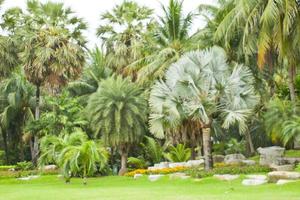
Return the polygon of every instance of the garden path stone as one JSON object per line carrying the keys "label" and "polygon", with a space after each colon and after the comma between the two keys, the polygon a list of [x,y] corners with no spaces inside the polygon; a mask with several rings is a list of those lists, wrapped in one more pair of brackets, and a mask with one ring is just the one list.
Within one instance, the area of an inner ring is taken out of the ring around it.
{"label": "garden path stone", "polygon": [[281,179],[290,180],[295,180],[300,179],[300,174],[299,172],[295,172],[279,171],[272,171],[274,172],[270,172],[267,174],[269,182],[275,183],[276,182]]}
{"label": "garden path stone", "polygon": [[212,177],[218,178],[216,179],[222,180],[229,181],[237,179],[241,176],[239,175],[235,175],[225,174],[219,175],[221,174],[216,174]]}
{"label": "garden path stone", "polygon": [[142,177],[144,175],[142,174],[135,174],[134,177],[134,179],[138,179]]}
{"label": "garden path stone", "polygon": [[149,175],[148,178],[151,182],[157,181],[158,180],[165,175]]}
{"label": "garden path stone", "polygon": [[263,180],[267,180],[267,176],[265,175],[246,175],[247,180],[248,179]]}
{"label": "garden path stone", "polygon": [[288,183],[295,182],[295,180],[289,180],[281,179],[279,180],[278,180],[276,184],[279,185],[283,185]]}
{"label": "garden path stone", "polygon": [[267,180],[259,179],[245,179],[242,181],[242,185],[249,186],[261,185],[267,183]]}

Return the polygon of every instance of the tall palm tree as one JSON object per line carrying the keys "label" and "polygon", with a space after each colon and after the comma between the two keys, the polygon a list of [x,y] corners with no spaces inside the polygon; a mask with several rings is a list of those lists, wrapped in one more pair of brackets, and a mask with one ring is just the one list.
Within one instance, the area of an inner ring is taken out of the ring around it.
{"label": "tall palm tree", "polygon": [[112,12],[107,12],[101,15],[101,20],[104,24],[99,26],[97,30],[97,34],[100,38],[105,46],[105,50],[107,54],[107,63],[109,67],[110,67],[119,73],[124,75],[126,73],[124,68],[134,61],[141,58],[143,54],[142,50],[146,44],[144,39],[148,29],[151,27],[152,15],[153,11],[146,7],[138,5],[136,2],[132,1],[125,0],[122,4],[118,5],[113,8]]}
{"label": "tall palm tree", "polygon": [[[40,88],[46,85],[51,88],[59,87],[65,85],[70,79],[74,79],[78,77],[85,62],[85,54],[83,48],[72,41],[64,29],[56,27],[50,27],[45,29],[41,29],[34,32],[27,33],[25,40],[25,46],[21,56],[24,66],[25,73],[28,80],[30,82],[36,86],[36,100],[35,119],[39,119],[40,113]],[[34,136],[34,148],[32,158],[35,163],[38,155],[38,137]]]}
{"label": "tall palm tree", "polygon": [[[76,78],[79,74],[85,62],[85,54],[83,49],[85,44],[85,40],[82,36],[82,31],[86,26],[81,19],[74,16],[70,8],[65,8],[63,4],[49,2],[44,4],[34,0],[27,1],[27,10],[25,11],[16,8],[10,9],[4,13],[3,17],[4,21],[2,27],[12,35],[17,41],[21,41],[21,47],[20,54],[21,61],[24,67],[26,76],[29,81],[36,86],[36,103],[35,118],[38,119],[40,114],[40,88],[45,85],[49,88],[59,87],[66,84],[68,80]],[[33,140],[32,160],[36,163],[38,152],[38,138],[36,135]]]}
{"label": "tall palm tree", "polygon": [[225,51],[218,47],[214,47],[205,51],[199,51],[191,52],[186,54],[169,68],[166,74],[166,81],[157,81],[151,92],[150,99],[150,131],[157,137],[161,138],[170,131],[175,131],[181,126],[183,121],[187,119],[197,122],[202,129],[204,154],[205,160],[205,168],[209,170],[212,166],[211,157],[211,134],[212,122],[214,118],[219,117],[223,119],[223,128],[228,128],[234,124],[238,124],[241,134],[247,130],[247,119],[258,101],[258,97],[256,96],[253,85],[253,78],[251,73],[248,68],[242,65],[228,63]]}
{"label": "tall palm tree", "polygon": [[110,78],[109,78],[101,82],[96,93],[92,94],[89,100],[87,110],[88,119],[89,118],[97,136],[101,136],[106,144],[119,150],[121,157],[121,168],[118,175],[123,175],[127,170],[127,162],[128,152],[131,145],[136,144],[142,139],[146,131],[147,102],[142,90],[127,79],[123,79],[119,76]]}
{"label": "tall palm tree", "polygon": [[162,5],[162,9],[164,14],[161,18],[160,16],[157,26],[157,28],[152,31],[154,39],[153,44],[152,44],[154,48],[147,55],[141,59],[131,64],[130,68],[138,70],[138,81],[142,82],[154,80],[158,78],[162,78],[167,68],[173,63],[177,61],[184,52],[188,49],[190,44],[189,41],[190,38],[189,33],[194,16],[192,12],[184,15],[183,8],[183,1],[175,0],[170,0],[167,8]]}
{"label": "tall palm tree", "polygon": [[281,0],[255,0],[247,1],[229,0],[226,6],[230,6],[230,10],[224,17],[217,29],[214,36],[216,41],[223,40],[225,37],[225,42],[229,43],[230,41],[235,40],[238,33],[241,33],[242,37],[240,42],[245,55],[250,55],[257,54],[257,62],[259,67],[263,68],[267,63],[273,71],[274,60],[277,59],[281,65],[287,67],[289,71],[289,86],[291,99],[295,102],[295,89],[294,85],[296,72],[295,66],[299,63],[299,52],[298,48],[300,40],[299,39],[299,24],[300,15],[298,2],[293,0],[289,1]]}

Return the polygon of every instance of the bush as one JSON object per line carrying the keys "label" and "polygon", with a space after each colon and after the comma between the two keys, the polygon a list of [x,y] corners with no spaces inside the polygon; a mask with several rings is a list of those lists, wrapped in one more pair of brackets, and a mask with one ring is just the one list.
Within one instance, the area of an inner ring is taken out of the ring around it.
{"label": "bush", "polygon": [[270,168],[266,166],[254,165],[249,165],[251,166],[245,165],[240,165],[238,164],[230,165],[222,164],[215,165],[215,168],[211,170],[207,171],[206,171],[201,168],[193,168],[187,171],[187,173],[191,176],[195,178],[201,178],[213,176],[215,174],[243,174],[260,173],[264,173],[269,172],[272,170]]}
{"label": "bush", "polygon": [[15,169],[17,170],[26,171],[34,169],[34,166],[32,162],[24,161],[22,162],[18,162],[16,165]]}
{"label": "bush", "polygon": [[137,169],[146,168],[147,166],[147,165],[144,159],[142,158],[129,157],[127,162],[129,166],[129,168],[133,169]]}
{"label": "bush", "polygon": [[126,173],[125,176],[134,176],[136,174],[167,174],[179,172],[183,172],[189,169],[188,167],[176,167],[172,168],[166,168],[154,170],[143,169],[139,169]]}

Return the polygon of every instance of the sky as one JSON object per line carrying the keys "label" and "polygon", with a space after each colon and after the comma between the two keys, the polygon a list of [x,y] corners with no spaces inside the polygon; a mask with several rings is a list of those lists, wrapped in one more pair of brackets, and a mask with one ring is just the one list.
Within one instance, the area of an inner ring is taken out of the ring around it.
{"label": "sky", "polygon": [[[87,31],[86,30],[84,34],[87,38],[89,42],[88,45],[91,47],[100,43],[99,39],[96,36],[96,30],[100,23],[100,15],[105,12],[111,10],[115,5],[120,4],[124,0],[51,0],[57,2],[63,2],[66,6],[71,7],[74,12],[76,12],[77,16],[82,18],[88,23],[89,27]],[[155,14],[158,15],[162,14],[161,4],[167,5],[170,0],[133,0],[141,5],[145,5],[153,9]],[[184,0],[184,12],[186,13],[197,9],[198,5],[203,4],[214,4],[217,0]],[[22,8],[26,8],[26,0],[5,0],[1,10],[5,10],[11,7],[15,7],[17,6]],[[205,24],[204,19],[198,18],[193,22],[192,32],[196,31],[199,28],[203,27]],[[42,2],[46,2],[49,0],[39,0]]]}

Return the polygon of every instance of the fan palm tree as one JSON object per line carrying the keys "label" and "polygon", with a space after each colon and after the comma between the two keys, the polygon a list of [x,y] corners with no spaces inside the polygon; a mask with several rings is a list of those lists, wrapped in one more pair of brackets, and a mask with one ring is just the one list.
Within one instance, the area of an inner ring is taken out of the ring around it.
{"label": "fan palm tree", "polygon": [[197,51],[188,53],[170,67],[166,74],[166,81],[157,81],[152,90],[150,96],[150,130],[156,137],[161,138],[170,132],[176,132],[184,120],[189,119],[197,122],[202,129],[204,154],[205,160],[205,168],[208,169],[212,168],[210,142],[211,144],[211,134],[212,122],[214,118],[219,117],[223,119],[223,128],[228,128],[234,124],[238,124],[240,132],[244,133],[247,129],[247,120],[258,100],[254,90],[253,83],[254,81],[251,73],[248,68],[242,65],[228,63],[225,51],[218,47],[214,47],[205,51]]}
{"label": "fan palm tree", "polygon": [[105,149],[100,147],[96,142],[88,139],[86,134],[79,130],[69,135],[62,137],[50,135],[44,137],[41,141],[41,155],[39,159],[39,165],[41,166],[47,163],[55,163],[59,165],[66,180],[66,182],[70,182],[70,174],[78,175],[82,175],[85,184],[87,183],[86,180],[87,176],[93,174],[97,168],[98,165],[101,168],[107,163],[108,155]]}
{"label": "fan palm tree", "polygon": [[289,1],[281,0],[255,0],[247,1],[229,0],[226,6],[230,6],[230,10],[224,17],[215,32],[215,41],[225,40],[228,45],[230,41],[235,40],[238,33],[241,33],[242,37],[240,42],[245,55],[250,55],[257,54],[257,62],[259,67],[263,68],[267,63],[272,69],[274,64],[274,58],[277,58],[281,65],[287,67],[289,70],[289,86],[291,99],[295,102],[295,89],[294,85],[296,72],[295,67],[299,62],[299,52],[298,48],[300,40],[299,39],[299,24],[300,15],[298,2],[293,0]]}
{"label": "fan palm tree", "polygon": [[138,81],[142,82],[154,80],[158,78],[162,78],[167,68],[173,63],[177,61],[180,57],[189,47],[189,33],[194,15],[191,12],[185,15],[184,16],[183,9],[183,1],[175,0],[170,0],[167,8],[162,5],[164,16],[160,17],[158,23],[157,27],[152,31],[154,40],[152,45],[156,48],[150,50],[152,51],[141,59],[131,64],[131,65],[128,67],[138,71]]}
{"label": "fan palm tree", "polygon": [[146,130],[147,102],[141,89],[127,79],[123,79],[119,76],[109,78],[101,82],[96,93],[92,94],[88,102],[87,113],[88,117],[97,136],[101,136],[103,139],[105,144],[115,148],[118,148],[121,156],[121,168],[118,174],[123,175],[127,170],[127,162],[128,152],[131,145],[136,144],[142,139]]}
{"label": "fan palm tree", "polygon": [[[30,82],[36,86],[36,102],[35,119],[39,119],[40,113],[40,88],[46,85],[51,88],[59,87],[64,85],[71,79],[77,78],[79,75],[85,62],[85,54],[82,47],[72,41],[64,29],[54,27],[50,27],[45,29],[41,29],[34,32],[29,32],[25,39],[25,48],[21,55],[22,60],[24,64],[25,73],[28,80]],[[38,155],[38,139],[35,135],[34,142],[34,154],[32,158],[35,163]]]}
{"label": "fan palm tree", "polygon": [[107,55],[107,65],[119,73],[125,74],[124,68],[135,60],[140,59],[143,53],[142,49],[143,49],[146,43],[144,39],[148,29],[151,27],[151,23],[152,19],[151,16],[153,12],[152,10],[148,8],[143,6],[139,6],[136,2],[130,1],[125,0],[122,4],[118,5],[113,8],[112,12],[107,12],[101,15],[101,19],[105,24],[100,26],[97,30],[97,34],[100,38],[105,46]]}

